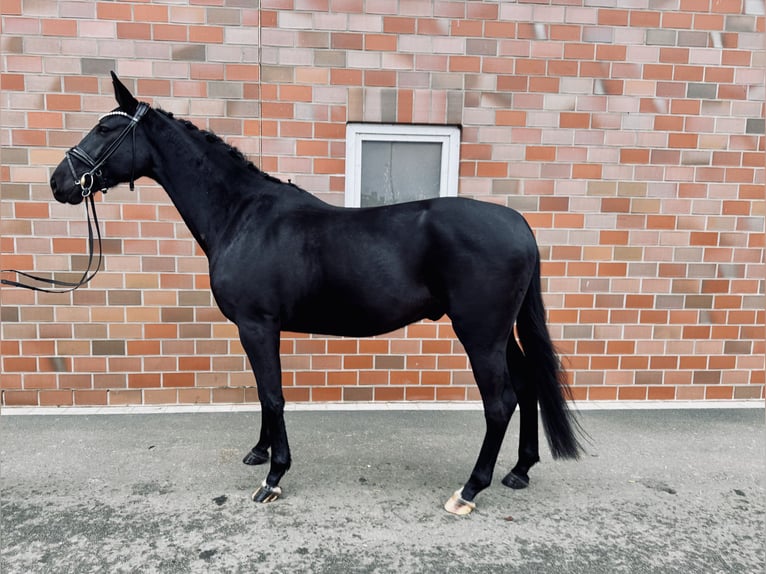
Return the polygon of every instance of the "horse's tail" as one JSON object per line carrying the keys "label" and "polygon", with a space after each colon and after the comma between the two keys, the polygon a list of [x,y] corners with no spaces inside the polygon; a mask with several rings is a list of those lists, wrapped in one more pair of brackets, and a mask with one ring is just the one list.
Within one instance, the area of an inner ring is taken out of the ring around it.
{"label": "horse's tail", "polygon": [[582,431],[574,413],[567,407],[567,400],[572,398],[571,390],[566,383],[566,376],[550,337],[546,323],[546,313],[542,297],[540,273],[540,258],[537,254],[534,273],[517,318],[517,329],[526,364],[525,374],[532,379],[528,382],[535,386],[540,405],[544,429],[554,458],[578,458],[583,448],[576,435]]}

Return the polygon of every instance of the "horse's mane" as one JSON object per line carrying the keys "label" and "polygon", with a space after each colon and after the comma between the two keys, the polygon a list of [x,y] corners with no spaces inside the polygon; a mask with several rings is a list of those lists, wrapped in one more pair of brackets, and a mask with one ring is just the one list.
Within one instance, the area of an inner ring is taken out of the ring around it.
{"label": "horse's mane", "polygon": [[[185,127],[190,131],[197,132],[208,143],[221,148],[228,153],[229,156],[250,171],[259,174],[269,181],[285,184],[285,182],[261,170],[251,161],[247,158],[243,152],[234,146],[228,143],[212,131],[204,130],[200,128],[190,121],[185,119],[175,117],[173,113],[161,109],[157,109],[165,116],[176,121]],[[288,180],[287,185],[298,188],[297,186]]]}

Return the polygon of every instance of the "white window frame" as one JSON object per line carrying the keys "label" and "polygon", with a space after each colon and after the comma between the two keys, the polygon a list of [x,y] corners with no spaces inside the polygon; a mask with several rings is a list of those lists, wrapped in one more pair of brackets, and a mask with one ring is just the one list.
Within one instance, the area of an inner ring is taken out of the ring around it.
{"label": "white window frame", "polygon": [[460,138],[460,127],[454,126],[391,124],[348,123],[346,127],[346,154],[345,207],[359,207],[361,203],[361,174],[362,142],[370,141],[442,143],[441,172],[439,189],[441,197],[458,196]]}

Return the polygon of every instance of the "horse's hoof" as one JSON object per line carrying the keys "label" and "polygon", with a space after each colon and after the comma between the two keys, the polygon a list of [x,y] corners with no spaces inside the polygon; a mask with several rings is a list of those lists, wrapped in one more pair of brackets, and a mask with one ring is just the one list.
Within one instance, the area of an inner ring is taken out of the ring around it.
{"label": "horse's hoof", "polygon": [[516,474],[512,471],[502,479],[502,484],[510,488],[517,490],[523,489],[528,487],[530,482],[529,477],[525,475]]}
{"label": "horse's hoof", "polygon": [[461,490],[456,491],[445,504],[444,507],[446,511],[452,514],[462,516],[470,514],[476,507],[475,503],[462,499],[462,488]]}
{"label": "horse's hoof", "polygon": [[243,463],[247,465],[258,465],[266,463],[269,459],[268,452],[258,451],[256,449],[252,449],[243,459]]}
{"label": "horse's hoof", "polygon": [[269,503],[278,499],[282,493],[282,489],[278,486],[272,487],[266,484],[265,479],[260,488],[253,493],[252,500],[259,503]]}

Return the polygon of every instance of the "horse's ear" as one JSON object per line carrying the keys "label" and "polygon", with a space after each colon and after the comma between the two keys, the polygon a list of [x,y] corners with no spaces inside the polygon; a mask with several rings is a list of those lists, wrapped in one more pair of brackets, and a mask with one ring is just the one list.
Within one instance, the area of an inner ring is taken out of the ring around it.
{"label": "horse's ear", "polygon": [[128,114],[133,115],[135,112],[139,102],[135,98],[112,70],[111,77],[112,77],[116,100],[120,108]]}

